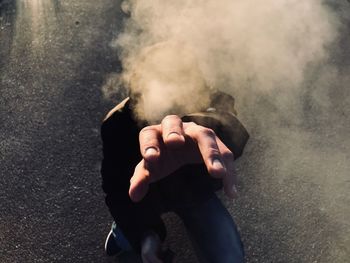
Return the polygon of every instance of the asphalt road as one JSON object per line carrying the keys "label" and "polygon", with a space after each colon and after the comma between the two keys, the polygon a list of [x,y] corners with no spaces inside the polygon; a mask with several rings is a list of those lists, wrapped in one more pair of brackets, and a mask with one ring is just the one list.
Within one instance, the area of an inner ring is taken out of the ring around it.
{"label": "asphalt road", "polygon": [[103,244],[111,219],[104,204],[99,171],[99,162],[101,158],[101,144],[99,134],[99,127],[104,114],[112,106],[103,101],[100,88],[106,75],[118,70],[117,56],[111,49],[109,44],[120,25],[120,14],[118,1],[109,0],[97,1],[1,1],[0,63],[1,85],[0,149],[1,153],[0,200],[0,262],[106,262],[103,251]]}
{"label": "asphalt road", "polygon": [[[104,255],[103,244],[111,219],[104,202],[99,171],[101,156],[101,144],[99,133],[101,120],[113,103],[103,98],[101,88],[109,75],[120,70],[117,54],[110,44],[113,38],[121,30],[123,15],[120,10],[120,1],[112,0],[91,1],[60,0],[0,0],[0,263],[23,262],[118,262]],[[240,228],[245,245],[248,262],[345,262],[350,258],[349,203],[350,117],[348,72],[350,72],[350,10],[348,1],[334,1],[333,8],[340,15],[343,26],[339,40],[332,47],[333,63],[339,72],[340,79],[335,80],[334,89],[328,93],[330,105],[325,113],[310,103],[311,85],[304,95],[304,120],[293,133],[286,127],[277,131],[269,130],[268,136],[262,131],[270,124],[268,119],[261,127],[246,111],[241,115],[252,135],[244,156],[236,163],[240,177],[241,198],[233,204],[225,200]],[[165,215],[169,230],[169,242],[177,253],[176,262],[196,262],[180,222],[171,215]],[[272,136],[279,136],[283,143],[277,148]],[[259,106],[269,108],[268,98],[261,100]],[[301,131],[305,135],[303,140],[292,141],[293,136],[299,137]],[[289,156],[282,158],[279,153],[294,149]],[[291,166],[285,162],[285,158],[296,161],[291,172]],[[123,262],[136,262],[129,258]]]}

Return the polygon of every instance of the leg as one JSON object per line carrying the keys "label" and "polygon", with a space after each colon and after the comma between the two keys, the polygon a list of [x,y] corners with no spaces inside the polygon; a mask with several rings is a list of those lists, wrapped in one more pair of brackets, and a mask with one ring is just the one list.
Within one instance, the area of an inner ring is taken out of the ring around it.
{"label": "leg", "polygon": [[112,224],[111,230],[107,236],[105,243],[105,251],[107,255],[112,256],[117,255],[121,255],[122,253],[132,251],[131,245],[122,232],[120,228],[119,229],[114,221]]}
{"label": "leg", "polygon": [[120,228],[119,229],[114,221],[112,224],[112,233],[113,237],[116,242],[117,245],[123,250],[127,251],[131,251],[132,249],[132,248],[129,242],[124,235]]}
{"label": "leg", "polygon": [[201,204],[195,206],[183,208],[177,212],[182,219],[193,243],[197,253],[202,262],[217,263],[240,263],[244,261],[244,252],[242,243],[234,221],[229,213],[215,194],[209,200]]}

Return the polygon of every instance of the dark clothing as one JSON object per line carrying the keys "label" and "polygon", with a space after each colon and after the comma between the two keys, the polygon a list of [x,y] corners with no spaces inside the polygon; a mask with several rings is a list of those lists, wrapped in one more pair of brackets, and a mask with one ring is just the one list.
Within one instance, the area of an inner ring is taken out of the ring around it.
{"label": "dark clothing", "polygon": [[[132,202],[128,193],[131,179],[135,166],[142,160],[138,138],[141,128],[133,116],[130,99],[126,99],[108,114],[102,125],[101,129],[103,144],[103,158],[101,171],[103,182],[103,189],[106,194],[106,203],[114,219],[125,235],[134,249],[139,251],[141,238],[148,231],[153,230],[164,240],[166,233],[164,224],[159,215],[166,211],[173,211],[208,200],[221,185],[221,180],[213,178],[209,175],[204,164],[186,165],[170,175],[150,185],[147,195],[139,203]],[[201,125],[212,128],[234,154],[236,159],[240,156],[249,137],[247,132],[232,113],[221,112],[205,112],[184,116],[183,121],[193,121]],[[214,104],[209,106],[215,108]]]}
{"label": "dark clothing", "polygon": [[212,197],[206,201],[191,207],[182,209],[178,211],[174,211],[181,219],[186,229],[198,258],[201,263],[244,263],[244,248],[238,231],[233,219],[228,211],[219,198],[214,193]]}

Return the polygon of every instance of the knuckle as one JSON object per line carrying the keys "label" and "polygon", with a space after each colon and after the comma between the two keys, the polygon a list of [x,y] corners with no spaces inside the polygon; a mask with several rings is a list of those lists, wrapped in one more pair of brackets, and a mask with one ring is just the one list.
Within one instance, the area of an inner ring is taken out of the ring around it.
{"label": "knuckle", "polygon": [[191,121],[192,122],[184,122],[184,126],[185,130],[189,131],[193,131],[198,126],[195,122]]}
{"label": "knuckle", "polygon": [[178,122],[182,120],[176,115],[168,115],[164,117],[161,122],[163,126],[165,123],[169,123]]}
{"label": "knuckle", "polygon": [[142,128],[140,132],[141,133],[139,134],[144,133],[151,131],[152,132],[156,130],[155,127],[156,126],[147,126],[143,128]]}
{"label": "knuckle", "polygon": [[220,156],[221,154],[219,150],[214,148],[209,148],[208,151],[208,156],[212,159],[221,159]]}
{"label": "knuckle", "polygon": [[214,137],[216,136],[215,131],[210,128],[205,127],[201,126],[200,125],[201,133],[202,133],[207,136]]}
{"label": "knuckle", "polygon": [[178,116],[174,114],[169,114],[171,115],[166,115],[163,119],[163,120],[168,119],[179,119],[179,117]]}

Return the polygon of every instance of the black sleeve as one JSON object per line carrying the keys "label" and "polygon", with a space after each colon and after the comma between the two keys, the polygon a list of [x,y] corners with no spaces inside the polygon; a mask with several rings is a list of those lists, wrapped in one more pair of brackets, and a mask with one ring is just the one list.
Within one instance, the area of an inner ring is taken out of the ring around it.
{"label": "black sleeve", "polygon": [[165,227],[159,215],[157,205],[157,195],[156,191],[150,191],[142,201],[135,203],[131,200],[128,193],[130,184],[130,179],[133,174],[135,166],[141,159],[138,140],[138,129],[136,124],[127,112],[122,111],[118,111],[103,122],[101,129],[101,133],[103,145],[103,157],[101,169],[102,181],[102,185],[103,189],[106,194],[106,203],[116,223],[121,229],[132,246],[136,251],[140,251],[140,243],[143,236],[146,232],[153,230],[164,240],[165,236]]}

